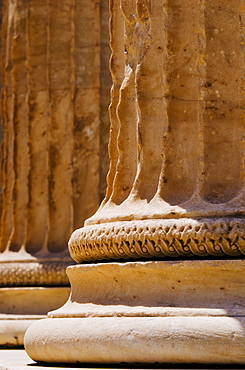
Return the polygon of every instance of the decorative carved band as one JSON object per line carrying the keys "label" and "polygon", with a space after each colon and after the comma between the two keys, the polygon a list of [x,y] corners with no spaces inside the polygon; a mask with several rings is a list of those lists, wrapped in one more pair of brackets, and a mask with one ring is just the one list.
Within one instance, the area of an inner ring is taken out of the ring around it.
{"label": "decorative carved band", "polygon": [[71,263],[57,262],[46,263],[30,262],[5,262],[0,264],[0,286],[63,286],[68,286],[69,282],[68,278],[66,274],[66,268]]}
{"label": "decorative carved band", "polygon": [[164,257],[188,257],[197,256],[204,257],[209,255],[216,256],[239,256],[245,253],[245,220],[242,218],[184,219],[174,219],[144,220],[120,222],[88,226],[77,230],[73,233],[69,242],[69,250],[72,257],[76,262],[117,259]]}

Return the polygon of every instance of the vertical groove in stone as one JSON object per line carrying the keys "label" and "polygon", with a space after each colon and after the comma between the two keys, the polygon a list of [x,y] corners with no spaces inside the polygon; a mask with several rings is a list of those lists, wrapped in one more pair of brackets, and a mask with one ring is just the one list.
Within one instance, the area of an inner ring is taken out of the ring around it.
{"label": "vertical groove in stone", "polygon": [[218,1],[206,0],[206,9],[207,47],[207,62],[206,105],[204,121],[204,131],[205,173],[203,189],[203,195],[205,200],[211,203],[224,203],[232,199],[239,192],[241,184],[241,139],[244,130],[239,107],[240,101],[240,77],[241,73],[240,60],[240,36],[239,22],[240,0],[235,0],[231,2],[227,0]]}
{"label": "vertical groove in stone", "polygon": [[74,14],[75,32],[75,40],[76,50],[74,55],[75,73],[74,119],[74,130],[73,128],[74,142],[73,162],[74,166],[73,183],[74,215],[75,228],[81,226],[86,218],[90,216],[95,211],[99,204],[99,135],[100,123],[99,119],[100,109],[100,101],[99,97],[100,89],[100,1],[81,2],[77,0]]}
{"label": "vertical groove in stone", "polygon": [[49,50],[49,55],[50,69],[49,73],[50,93],[50,127],[49,136],[50,140],[49,153],[49,164],[50,168],[49,185],[49,211],[50,227],[48,239],[48,250],[53,253],[60,252],[66,249],[68,238],[73,226],[72,203],[71,195],[72,193],[71,185],[72,175],[73,119],[73,92],[71,88],[72,65],[71,58],[72,33],[71,24],[71,2],[68,0],[63,1],[53,0],[49,2],[50,21],[49,26],[50,31]]}
{"label": "vertical groove in stone", "polygon": [[28,178],[28,120],[27,97],[28,86],[27,85],[27,68],[26,64],[27,58],[26,54],[27,34],[27,14],[28,10],[25,3],[20,0],[16,0],[16,5],[14,19],[14,34],[12,42],[12,57],[11,57],[13,64],[12,72],[13,86],[13,94],[14,102],[13,106],[14,112],[13,116],[14,138],[14,144],[13,161],[15,177],[13,195],[13,205],[14,203],[13,217],[14,227],[9,246],[10,251],[18,251],[25,241],[26,221],[28,198],[27,184]]}
{"label": "vertical groove in stone", "polygon": [[[165,95],[166,89],[166,65],[164,71],[164,63],[168,57],[166,51],[167,38],[168,10],[168,1],[159,2],[141,1],[137,1],[138,25],[136,28],[135,33],[138,38],[138,42],[136,76],[137,102],[138,118],[138,140],[139,156],[137,174],[132,194],[143,200],[150,201],[155,195],[158,185],[163,158],[163,138],[167,124]],[[149,131],[154,133],[154,135],[148,135]],[[156,20],[161,19],[161,23]]]}
{"label": "vertical groove in stone", "polygon": [[196,182],[195,183],[196,187],[194,195],[200,200],[201,195],[202,197],[202,192],[204,177],[204,124],[205,102],[205,97],[206,75],[206,38],[205,15],[205,4],[206,0],[200,0],[199,6],[198,19],[199,26],[198,33],[198,39],[199,51],[197,67],[198,76],[199,80],[198,87],[199,91],[198,104],[198,128],[197,151],[198,161]]}
{"label": "vertical groove in stone", "polygon": [[132,16],[135,12],[135,5],[123,0],[121,0],[121,7],[124,17],[124,38],[125,36],[124,44],[126,57],[125,59],[124,78],[121,84],[116,111],[117,118],[119,122],[117,143],[118,157],[116,168],[116,172],[113,185],[114,189],[111,198],[111,202],[118,204],[124,201],[128,196],[132,188],[136,173],[137,155],[137,118],[136,97],[135,74],[138,61],[137,58],[137,47],[133,48],[133,40],[139,41],[135,33],[135,24],[137,21],[137,16]]}
{"label": "vertical groove in stone", "polygon": [[[245,121],[245,88],[244,84],[245,78],[245,0],[240,0],[240,5],[239,22],[240,32],[239,36],[240,40],[240,67],[241,71],[240,82],[240,104],[241,112],[241,118],[242,124],[244,127]],[[242,192],[244,195],[245,187],[245,136],[243,132],[242,139],[242,163],[241,182]]]}
{"label": "vertical groove in stone", "polygon": [[[4,40],[6,39],[6,35],[4,27],[3,12],[3,8],[4,6],[3,1],[0,4],[0,219],[1,221],[2,207],[2,187],[3,183],[2,178],[3,173],[2,169],[3,161],[2,162],[3,156],[3,113],[4,115],[3,106],[3,63],[5,58],[4,57],[4,47],[3,49]],[[0,252],[1,250],[1,245],[0,247]],[[1,227],[0,225],[0,229],[1,231]]]}
{"label": "vertical groove in stone", "polygon": [[199,95],[198,86],[198,73],[197,73],[199,53],[198,42],[198,19],[199,5],[196,0],[185,2],[181,0],[169,0],[168,46],[168,53],[169,55],[167,80],[168,84],[168,116],[169,124],[166,137],[165,154],[165,168],[163,180],[163,196],[165,201],[172,205],[180,204],[190,199],[195,189],[195,183],[197,172],[197,164],[196,143],[198,139],[198,127],[197,123],[198,111],[198,99]]}
{"label": "vertical groove in stone", "polygon": [[100,174],[99,178],[100,182],[99,187],[100,203],[104,197],[106,190],[106,177],[108,170],[109,166],[108,149],[108,144],[110,123],[109,118],[108,107],[110,103],[110,96],[109,92],[111,87],[111,78],[108,61],[111,53],[108,40],[109,32],[109,4],[108,0],[100,0],[100,43],[101,47],[100,54],[100,157]]}
{"label": "vertical groove in stone", "polygon": [[14,23],[13,17],[15,5],[16,4],[13,2],[4,1],[4,9],[6,12],[6,20],[5,24],[6,30],[6,53],[4,63],[4,73],[3,80],[4,84],[3,93],[3,104],[4,120],[3,125],[5,133],[3,151],[3,169],[2,167],[3,174],[2,178],[3,184],[3,206],[1,228],[1,251],[4,251],[8,246],[13,230],[14,225],[13,220],[13,189],[15,178],[13,163],[14,141],[13,114],[13,101],[12,72],[11,50],[12,52],[12,39],[14,35],[13,23]]}
{"label": "vertical groove in stone", "polygon": [[96,210],[105,187],[105,174],[108,164],[106,144],[108,140],[107,128],[109,123],[107,108],[110,80],[108,69],[109,44],[108,39],[108,5],[107,0],[98,1],[54,0],[3,0],[0,5],[3,7],[2,28],[1,68],[3,84],[2,89],[2,115],[4,131],[0,185],[2,189],[1,240],[0,248],[2,261],[8,260],[8,251],[17,252],[24,246],[28,254],[20,254],[24,258],[33,255],[50,258],[60,252],[68,255],[67,242],[74,227],[80,227],[87,218]]}
{"label": "vertical groove in stone", "polygon": [[116,169],[118,161],[118,155],[117,138],[119,130],[119,123],[117,113],[117,109],[119,98],[119,93],[123,78],[125,61],[124,58],[124,21],[120,6],[121,0],[110,0],[110,45],[112,54],[110,60],[110,70],[112,78],[111,101],[109,108],[110,120],[111,123],[110,128],[109,146],[108,147],[110,163],[109,171],[107,177],[107,189],[104,201],[105,202],[111,197],[113,190],[113,185],[116,173]]}
{"label": "vertical groove in stone", "polygon": [[28,28],[28,50],[27,54],[28,58],[28,84],[29,92],[28,96],[29,124],[29,161],[30,165],[28,178],[29,182],[29,198],[27,222],[26,251],[30,253],[37,252],[41,249],[46,247],[46,243],[48,228],[48,132],[49,98],[47,88],[47,35],[48,13],[47,0],[29,0]]}

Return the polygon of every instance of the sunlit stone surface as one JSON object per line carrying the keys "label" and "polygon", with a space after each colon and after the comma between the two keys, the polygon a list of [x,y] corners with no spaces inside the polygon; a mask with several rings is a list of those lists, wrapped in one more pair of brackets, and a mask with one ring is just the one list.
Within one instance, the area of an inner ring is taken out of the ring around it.
{"label": "sunlit stone surface", "polygon": [[[72,231],[96,211],[104,193],[105,187],[105,176],[108,168],[107,149],[109,122],[107,111],[109,96],[110,77],[109,73],[108,16],[107,1],[93,2],[95,1],[45,0],[13,1],[3,0],[0,5],[1,45],[0,77],[1,81],[1,104],[0,139],[2,147],[1,155],[0,200],[0,296],[5,296],[7,286],[10,294],[17,294],[18,309],[0,301],[0,333],[0,346],[4,344],[5,327],[11,327],[12,340],[6,339],[6,345],[13,344],[23,345],[23,331],[14,333],[14,325],[23,325],[15,320],[15,313],[31,316],[35,314],[35,308],[31,309],[31,304],[39,306],[39,314],[46,314],[48,310],[56,308],[65,302],[68,296],[68,280],[65,270],[72,262],[67,249],[67,243]],[[42,288],[49,292],[49,297],[43,303]],[[50,294],[50,286],[56,287]],[[30,322],[31,317],[22,317]],[[35,298],[40,292],[40,300]],[[27,300],[29,304],[28,310],[26,306]]]}
{"label": "sunlit stone surface", "polygon": [[107,259],[148,257],[231,256],[242,256],[245,252],[244,225],[244,70],[244,10],[240,1],[151,1],[122,1],[112,2],[111,40],[112,54],[111,69],[114,83],[112,88],[110,153],[111,161],[106,197],[97,213],[85,223],[85,227],[76,231],[70,240],[70,253],[77,262]]}
{"label": "sunlit stone surface", "polygon": [[35,361],[83,363],[89,362],[104,363],[136,362],[155,363],[244,364],[245,320],[243,287],[245,282],[243,257],[245,253],[244,208],[244,5],[241,1],[198,0],[111,0],[111,69],[113,81],[110,110],[111,126],[109,150],[110,158],[107,193],[98,211],[86,221],[84,227],[74,232],[69,243],[70,254],[79,265],[67,268],[72,287],[70,299],[63,307],[49,314],[49,318],[32,325],[27,332],[25,342],[27,352]]}

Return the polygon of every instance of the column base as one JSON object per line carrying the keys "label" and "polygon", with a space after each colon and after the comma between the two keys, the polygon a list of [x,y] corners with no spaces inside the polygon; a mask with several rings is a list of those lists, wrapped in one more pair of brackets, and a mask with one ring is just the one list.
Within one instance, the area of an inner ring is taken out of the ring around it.
{"label": "column base", "polygon": [[41,320],[30,326],[25,337],[25,347],[28,354],[34,361],[54,363],[118,363],[122,362],[133,363],[178,363],[245,364],[245,315],[244,304],[245,293],[243,288],[245,281],[244,272],[245,264],[244,260],[226,261],[194,261],[109,263],[93,265],[80,265],[67,268],[72,287],[71,297],[61,309],[51,312],[48,319]]}
{"label": "column base", "polygon": [[24,344],[24,336],[26,331],[31,324],[35,323],[35,321],[39,320],[46,317],[46,315],[0,315],[0,349],[14,349],[23,348]]}
{"label": "column base", "polygon": [[52,363],[119,363],[123,362],[130,363],[195,363],[244,364],[245,329],[245,318],[212,317],[152,317],[95,318],[79,318],[47,319],[37,322],[28,330],[25,343],[27,354],[36,361]]}
{"label": "column base", "polygon": [[24,342],[24,335],[29,326],[36,321],[46,317],[48,311],[56,308],[63,304],[68,299],[70,291],[70,287],[54,287],[50,288],[44,287],[30,287],[20,288],[15,287],[13,288],[0,288],[0,348],[23,348]]}
{"label": "column base", "polygon": [[98,224],[88,225],[80,229],[75,230],[70,239],[69,244],[69,252],[73,259],[78,263],[102,260],[111,260],[149,258],[180,258],[199,257],[203,258],[212,256],[218,258],[225,256],[237,257],[245,254],[245,242],[244,235],[245,219],[237,217],[218,217],[214,218],[198,218],[152,219],[110,222]]}

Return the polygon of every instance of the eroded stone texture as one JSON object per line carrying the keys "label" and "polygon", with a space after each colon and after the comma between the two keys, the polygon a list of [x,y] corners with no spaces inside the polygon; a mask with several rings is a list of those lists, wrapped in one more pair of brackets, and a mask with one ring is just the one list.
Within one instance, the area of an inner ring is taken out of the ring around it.
{"label": "eroded stone texture", "polygon": [[242,1],[178,0],[160,1],[141,0],[137,1],[115,0],[111,2],[111,43],[112,51],[111,68],[113,83],[111,103],[110,164],[107,193],[98,212],[85,222],[85,227],[76,231],[70,241],[70,253],[77,262],[94,260],[144,257],[215,256],[239,256],[245,254],[244,221],[244,111],[244,7]]}
{"label": "eroded stone texture", "polygon": [[108,14],[105,1],[100,2],[92,0],[84,2],[73,0],[58,1],[36,0],[24,1],[2,1],[2,54],[1,73],[3,82],[2,91],[2,117],[4,133],[1,176],[2,196],[2,203],[0,255],[0,285],[66,285],[68,281],[65,271],[66,266],[71,262],[67,249],[67,242],[72,230],[97,210],[103,192],[108,161],[106,151],[108,117],[107,110],[110,80],[108,65]]}
{"label": "eroded stone texture", "polygon": [[[200,0],[110,0],[112,49],[111,68],[113,82],[110,111],[111,125],[109,150],[110,164],[107,193],[97,213],[86,221],[85,227],[74,232],[69,243],[70,254],[76,262],[93,261],[97,263],[80,264],[67,268],[72,294],[66,304],[59,309],[49,313],[49,317],[30,326],[25,337],[25,347],[28,354],[34,361],[83,363],[155,363],[244,364],[245,324],[244,299],[244,258],[228,260],[228,256],[237,257],[245,254],[244,216],[243,121],[243,1]],[[106,259],[123,259],[137,258],[138,261],[102,262]],[[165,262],[154,257],[168,257]]]}
{"label": "eroded stone texture", "polygon": [[72,287],[72,293],[69,300],[62,308],[50,313],[48,319],[41,320],[30,326],[25,335],[25,347],[28,354],[33,360],[55,363],[80,363],[81,368],[86,363],[165,363],[165,368],[168,363],[244,364],[245,325],[244,308],[244,261],[202,261],[160,261],[84,264],[68,267],[68,273]]}
{"label": "eroded stone texture", "polygon": [[[48,311],[56,308],[63,304],[68,299],[70,292],[70,287],[5,287],[0,289],[0,351],[4,348],[13,348],[23,346],[25,332],[30,325],[38,319],[45,318]],[[1,354],[1,362],[2,360],[2,352]]]}

